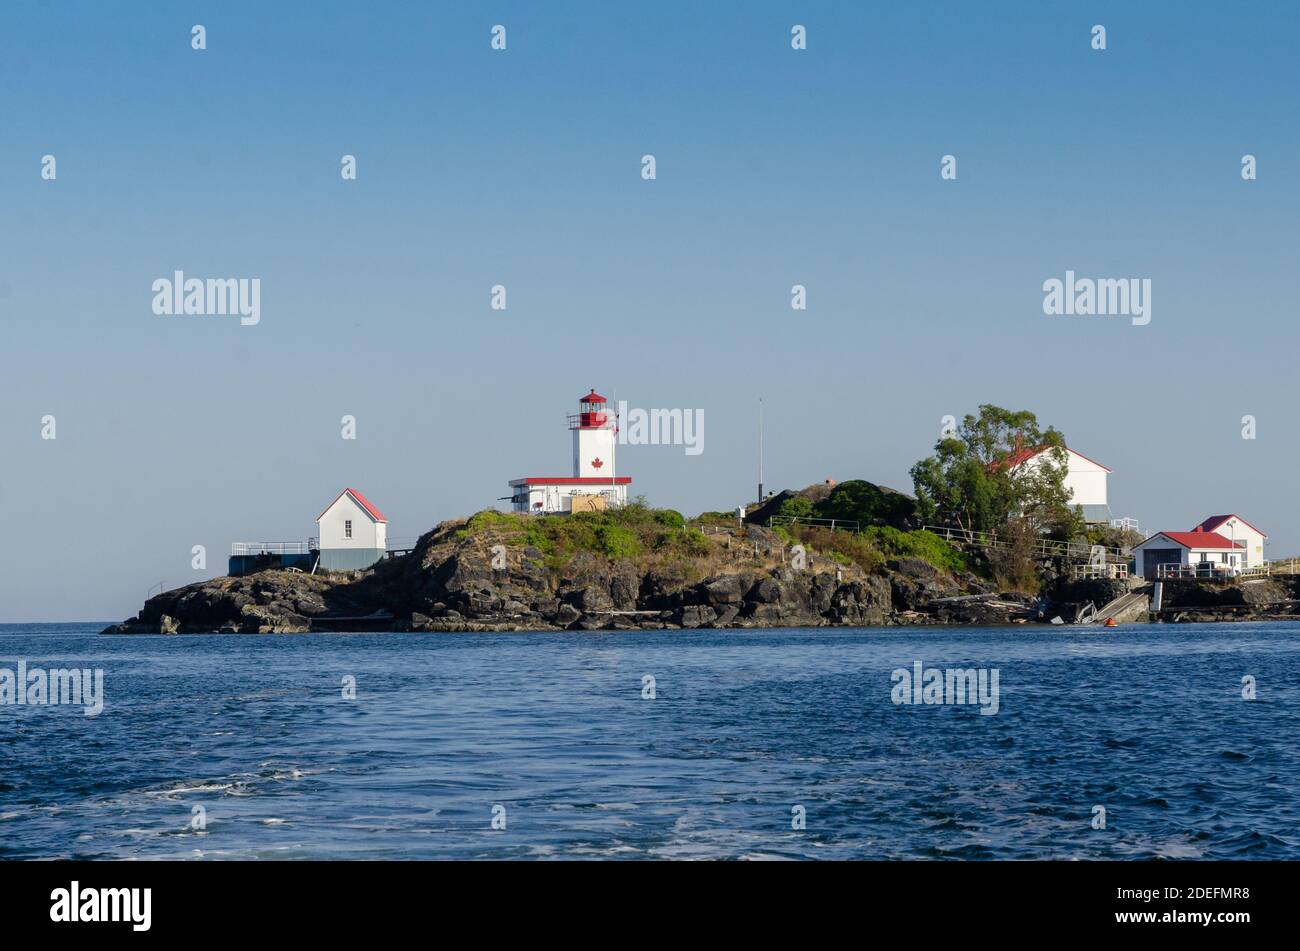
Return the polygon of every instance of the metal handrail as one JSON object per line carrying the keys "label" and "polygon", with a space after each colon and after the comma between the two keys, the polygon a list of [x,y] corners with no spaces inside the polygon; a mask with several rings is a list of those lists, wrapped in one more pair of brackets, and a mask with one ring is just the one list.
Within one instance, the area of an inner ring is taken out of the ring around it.
{"label": "metal handrail", "polygon": [[310,542],[234,542],[231,547],[231,556],[245,556],[263,554],[308,554],[312,549]]}
{"label": "metal handrail", "polygon": [[1076,580],[1094,580],[1098,579],[1113,580],[1126,580],[1129,576],[1129,565],[1125,562],[1109,562],[1103,565],[1095,564],[1084,564],[1074,565],[1072,569],[1072,577]]}
{"label": "metal handrail", "polygon": [[1188,578],[1208,579],[1259,576],[1268,574],[1267,565],[1248,569],[1220,563],[1200,563],[1192,564],[1170,563],[1156,564],[1156,576],[1158,580]]}
{"label": "metal handrail", "polygon": [[861,532],[860,522],[855,520],[786,516],[775,515],[768,518],[768,527],[774,527],[779,524],[799,524],[814,527],[827,527],[833,530],[845,530],[855,532]]}
{"label": "metal handrail", "polygon": [[[1121,548],[1097,546],[1039,538],[1034,542],[1035,553],[1047,555],[1062,555],[1066,557],[1091,558],[1094,548],[1101,548],[1107,561],[1117,563],[1127,563],[1129,557]],[[987,548],[1002,549],[1012,548],[1012,544],[992,533],[942,526],[926,525],[922,528],[950,542],[958,542]]]}

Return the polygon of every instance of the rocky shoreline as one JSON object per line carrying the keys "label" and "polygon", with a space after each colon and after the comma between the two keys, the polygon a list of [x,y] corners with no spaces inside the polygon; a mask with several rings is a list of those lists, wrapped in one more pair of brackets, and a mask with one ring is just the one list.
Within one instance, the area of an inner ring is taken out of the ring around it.
{"label": "rocky shoreline", "polygon": [[813,555],[802,571],[784,563],[785,543],[771,531],[748,526],[743,540],[714,540],[693,565],[608,557],[579,550],[560,568],[547,567],[545,553],[505,534],[467,533],[464,520],[444,523],[422,537],[411,554],[383,562],[364,572],[315,574],[270,569],[241,577],[220,577],[151,596],[137,616],[106,629],[105,633],[302,633],[327,630],[466,631],[735,628],[1008,623],[1034,614],[1031,598],[1009,593],[1001,596],[983,579],[944,572],[919,559],[896,561],[873,573]]}
{"label": "rocky shoreline", "polygon": [[[919,559],[892,560],[870,571],[815,555],[799,570],[785,562],[786,543],[769,530],[749,525],[743,539],[713,539],[697,558],[685,561],[613,558],[578,550],[557,567],[542,551],[506,531],[468,531],[464,520],[443,523],[421,538],[411,554],[385,561],[364,572],[312,574],[277,569],[204,581],[151,596],[137,616],[104,630],[111,634],[235,633],[256,634],[337,631],[456,632],[930,625],[997,625],[1042,622],[1058,615],[1072,621],[1077,607],[1089,601],[1099,605],[1124,591],[1122,581],[1054,582],[1043,599],[999,590],[975,574],[947,572]],[[1259,589],[1255,605],[1238,593],[1188,591],[1180,596],[1193,599],[1179,620],[1257,618],[1284,604],[1293,591]]]}

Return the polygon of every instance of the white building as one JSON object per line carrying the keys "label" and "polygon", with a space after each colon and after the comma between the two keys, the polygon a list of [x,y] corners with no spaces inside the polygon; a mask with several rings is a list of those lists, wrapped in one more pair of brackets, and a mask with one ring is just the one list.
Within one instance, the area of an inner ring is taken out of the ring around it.
{"label": "white building", "polygon": [[1243,550],[1245,559],[1243,567],[1257,567],[1265,562],[1264,545],[1268,536],[1240,517],[1234,514],[1212,516],[1206,519],[1191,531],[1196,532],[1211,532],[1227,538],[1240,546]]}
{"label": "white building", "polygon": [[[1084,522],[1098,524],[1110,524],[1112,518],[1107,495],[1107,478],[1111,469],[1071,449],[1066,448],[1066,474],[1062,485],[1071,493],[1070,503],[1082,507]],[[1008,458],[1005,464],[1013,470],[1039,466],[1047,462],[1054,462],[1048,446],[1020,450]]]}
{"label": "white building", "polygon": [[383,558],[387,548],[387,519],[360,491],[347,487],[317,518],[320,567],[337,570],[367,568]]}
{"label": "white building", "polygon": [[631,477],[615,475],[616,459],[617,420],[607,412],[607,399],[593,390],[580,399],[579,413],[568,416],[568,427],[572,432],[572,475],[561,477],[526,477],[509,481],[513,511],[540,514],[550,514],[600,510],[625,505]]}
{"label": "white building", "polygon": [[[1161,576],[1162,567],[1167,572],[1175,567],[1191,574],[1232,574],[1244,568],[1245,551],[1231,540],[1213,532],[1159,532],[1133,548],[1136,574],[1147,579],[1155,579]],[[1190,570],[1199,566],[1201,570],[1196,572]]]}

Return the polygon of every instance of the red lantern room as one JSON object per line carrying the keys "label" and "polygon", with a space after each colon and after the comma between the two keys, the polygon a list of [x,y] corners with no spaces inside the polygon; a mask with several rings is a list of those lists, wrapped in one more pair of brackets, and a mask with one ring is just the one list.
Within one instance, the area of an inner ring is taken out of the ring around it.
{"label": "red lantern room", "polygon": [[592,389],[588,394],[580,398],[580,413],[568,417],[570,429],[597,429],[605,427],[608,421],[606,409],[607,399]]}

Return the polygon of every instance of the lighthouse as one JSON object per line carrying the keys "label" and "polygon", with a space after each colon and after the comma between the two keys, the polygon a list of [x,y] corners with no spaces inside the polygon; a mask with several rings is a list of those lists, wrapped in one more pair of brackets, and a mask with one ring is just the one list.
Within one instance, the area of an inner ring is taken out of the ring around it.
{"label": "lighthouse", "polygon": [[593,389],[579,399],[577,413],[568,415],[567,423],[572,436],[572,475],[567,477],[527,477],[509,481],[513,511],[539,514],[552,514],[602,510],[625,505],[631,477],[616,475],[617,417],[609,411],[607,399]]}
{"label": "lighthouse", "polygon": [[568,416],[568,425],[572,433],[573,455],[573,477],[596,477],[612,475],[617,430],[614,421],[608,413],[606,399],[593,389],[579,400],[579,413]]}

